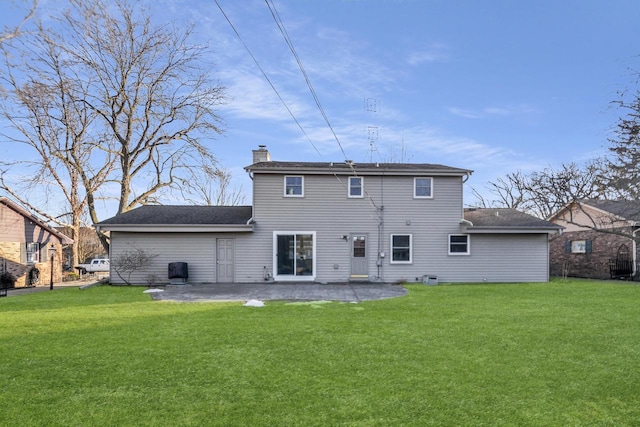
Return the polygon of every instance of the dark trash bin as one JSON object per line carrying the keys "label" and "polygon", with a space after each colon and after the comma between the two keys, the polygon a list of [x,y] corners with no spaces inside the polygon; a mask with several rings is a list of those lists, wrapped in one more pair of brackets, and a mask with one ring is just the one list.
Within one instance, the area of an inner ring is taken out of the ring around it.
{"label": "dark trash bin", "polygon": [[168,277],[172,283],[176,281],[179,283],[185,283],[188,278],[188,263],[184,262],[173,262],[168,264]]}

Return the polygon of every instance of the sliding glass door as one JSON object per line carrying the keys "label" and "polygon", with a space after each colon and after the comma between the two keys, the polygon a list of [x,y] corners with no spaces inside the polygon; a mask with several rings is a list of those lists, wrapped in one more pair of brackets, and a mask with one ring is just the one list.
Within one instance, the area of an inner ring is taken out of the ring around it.
{"label": "sliding glass door", "polygon": [[315,232],[274,232],[274,239],[275,267],[276,279],[283,279],[285,280],[293,278],[304,279],[313,279],[315,276]]}

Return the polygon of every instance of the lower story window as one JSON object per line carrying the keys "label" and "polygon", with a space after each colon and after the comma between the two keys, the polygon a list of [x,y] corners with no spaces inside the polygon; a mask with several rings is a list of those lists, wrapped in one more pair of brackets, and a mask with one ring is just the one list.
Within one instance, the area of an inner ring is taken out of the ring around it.
{"label": "lower story window", "polygon": [[391,263],[404,263],[408,264],[412,262],[412,235],[408,234],[407,235],[395,234],[391,234]]}
{"label": "lower story window", "polygon": [[449,235],[449,255],[469,255],[469,235]]}
{"label": "lower story window", "polygon": [[274,269],[276,279],[308,279],[312,280],[315,276],[315,232],[274,232],[274,244],[275,264]]}
{"label": "lower story window", "polygon": [[588,240],[565,240],[565,252],[569,253],[573,253],[584,254],[592,252],[592,240],[586,239]]}

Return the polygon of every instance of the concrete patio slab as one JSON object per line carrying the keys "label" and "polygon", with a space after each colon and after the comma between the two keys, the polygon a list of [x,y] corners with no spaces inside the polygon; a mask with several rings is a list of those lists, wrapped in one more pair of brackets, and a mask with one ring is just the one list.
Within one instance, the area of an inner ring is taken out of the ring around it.
{"label": "concrete patio slab", "polygon": [[240,301],[257,300],[304,301],[316,301],[323,300],[330,301],[357,302],[369,300],[376,300],[399,297],[406,295],[407,291],[402,285],[382,284],[279,284],[260,284],[224,284],[170,285],[163,288],[164,292],[151,293],[152,297],[156,300],[185,301]]}

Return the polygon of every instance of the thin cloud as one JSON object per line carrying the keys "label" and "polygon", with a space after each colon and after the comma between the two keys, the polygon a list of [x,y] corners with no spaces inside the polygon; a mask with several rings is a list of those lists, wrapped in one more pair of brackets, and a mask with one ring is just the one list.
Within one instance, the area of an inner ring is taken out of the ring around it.
{"label": "thin cloud", "polygon": [[461,117],[471,119],[480,119],[496,117],[500,117],[524,115],[536,112],[536,109],[526,104],[520,104],[520,105],[504,107],[498,107],[494,106],[477,109],[472,109],[456,107],[448,107],[447,111],[452,114]]}
{"label": "thin cloud", "polygon": [[448,47],[446,45],[439,43],[434,43],[424,49],[417,50],[409,54],[406,59],[406,63],[412,66],[416,66],[425,63],[443,62],[449,59]]}

